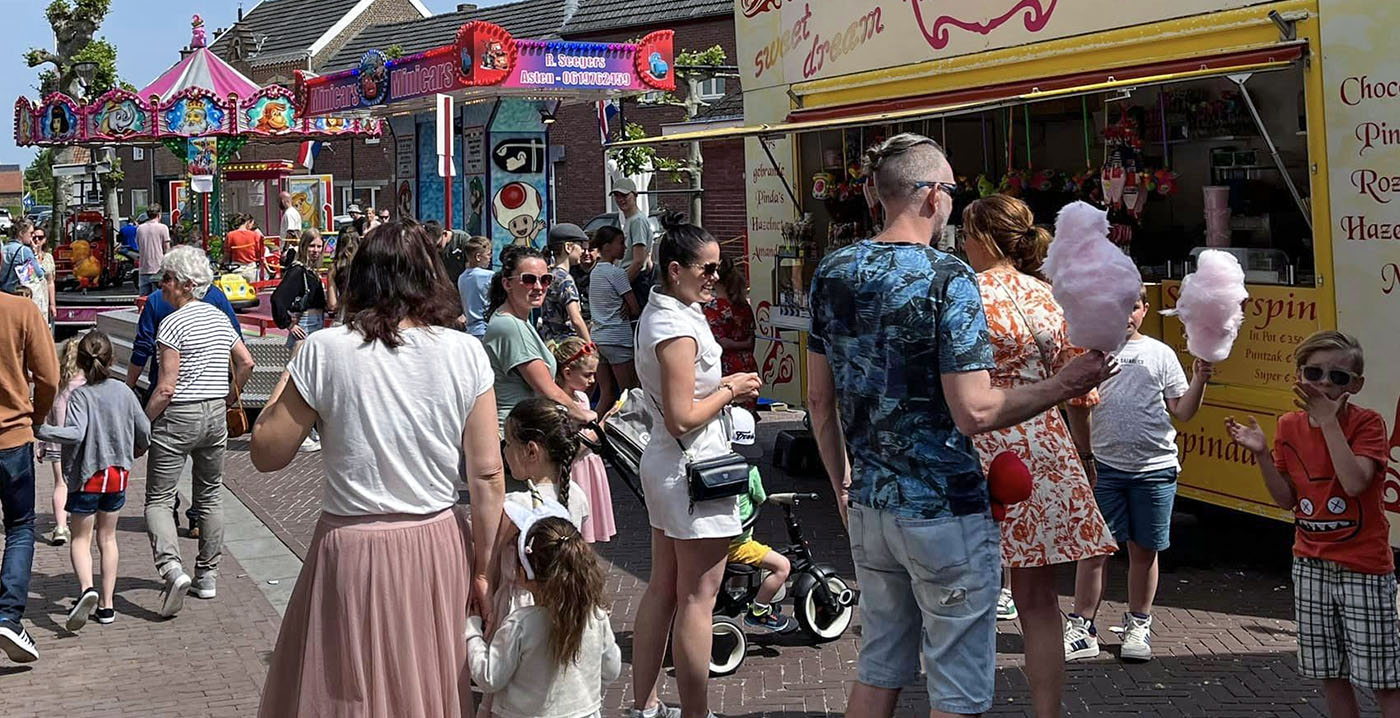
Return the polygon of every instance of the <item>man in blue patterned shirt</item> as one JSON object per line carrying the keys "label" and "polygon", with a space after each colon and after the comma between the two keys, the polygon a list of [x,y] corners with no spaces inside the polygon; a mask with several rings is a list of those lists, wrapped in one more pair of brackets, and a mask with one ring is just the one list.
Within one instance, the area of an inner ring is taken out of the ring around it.
{"label": "man in blue patterned shirt", "polygon": [[993,357],[975,276],[962,261],[930,247],[930,239],[942,233],[952,209],[953,173],[941,149],[927,137],[901,133],[868,154],[866,172],[886,212],[886,229],[878,236],[838,250],[825,258],[812,279],[808,404],[818,445],[848,525],[861,600],[863,632],[858,681],[851,691],[847,716],[891,716],[900,690],[919,674],[921,650],[933,716],[981,714],[992,706],[995,651],[995,606],[1000,584],[999,531],[990,514],[988,490],[970,435],[1020,423],[1067,399],[1086,393],[1115,370],[1103,353],[1086,353],[1045,382],[1009,389],[993,388],[990,379]]}

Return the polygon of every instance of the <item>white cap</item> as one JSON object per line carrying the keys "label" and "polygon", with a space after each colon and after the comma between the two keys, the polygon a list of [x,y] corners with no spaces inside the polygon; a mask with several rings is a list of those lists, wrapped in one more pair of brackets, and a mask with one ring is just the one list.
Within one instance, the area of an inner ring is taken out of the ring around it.
{"label": "white cap", "polygon": [[752,413],[741,407],[734,406],[729,409],[731,417],[731,442],[740,445],[753,445],[756,441],[756,422]]}

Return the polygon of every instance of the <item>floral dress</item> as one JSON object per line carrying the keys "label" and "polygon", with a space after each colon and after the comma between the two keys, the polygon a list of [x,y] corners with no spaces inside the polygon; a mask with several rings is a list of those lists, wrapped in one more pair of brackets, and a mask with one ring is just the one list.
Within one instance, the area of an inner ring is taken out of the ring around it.
{"label": "floral dress", "polygon": [[[1012,569],[1045,566],[1113,553],[1117,547],[1101,514],[1067,426],[1060,412],[1053,408],[1021,424],[973,437],[986,471],[994,457],[1008,450],[1021,457],[1030,470],[1033,483],[1032,496],[1009,507],[1002,528],[1003,563]],[[1003,388],[1033,383],[1049,377],[1082,351],[1069,345],[1063,312],[1055,301],[1047,284],[1004,265],[979,273],[977,277],[997,367],[992,372],[992,385]],[[1098,404],[1097,391],[1070,402],[1080,407]]]}
{"label": "floral dress", "polygon": [[[705,315],[716,340],[723,339],[742,341],[753,339],[756,331],[753,311],[747,302],[733,303],[724,298],[717,297],[704,306]],[[735,350],[724,348],[721,359],[721,371],[724,376],[742,372],[757,372],[757,362],[752,350]],[[757,406],[756,400],[742,405],[753,411]]]}

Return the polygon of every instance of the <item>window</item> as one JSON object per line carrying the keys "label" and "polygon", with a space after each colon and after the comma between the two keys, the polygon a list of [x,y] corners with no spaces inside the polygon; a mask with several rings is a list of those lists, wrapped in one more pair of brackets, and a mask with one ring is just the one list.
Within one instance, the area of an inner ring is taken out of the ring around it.
{"label": "window", "polygon": [[726,94],[725,85],[725,78],[721,77],[715,77],[707,80],[703,81],[698,84],[698,96],[701,101],[711,102],[720,99]]}
{"label": "window", "polygon": [[638,97],[639,104],[647,105],[648,104],[660,104],[664,99],[667,93],[660,91],[653,91],[644,93]]}
{"label": "window", "polygon": [[132,157],[133,161],[142,161],[144,158],[144,149],[140,147],[132,147]]}
{"label": "window", "polygon": [[135,217],[146,210],[149,205],[149,189],[132,189],[130,194],[131,198],[131,211],[128,216]]}

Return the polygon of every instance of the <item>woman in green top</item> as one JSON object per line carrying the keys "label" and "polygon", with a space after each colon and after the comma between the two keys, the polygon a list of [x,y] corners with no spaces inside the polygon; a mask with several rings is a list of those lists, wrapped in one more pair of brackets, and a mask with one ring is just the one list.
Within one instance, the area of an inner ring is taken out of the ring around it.
{"label": "woman in green top", "polygon": [[552,280],[548,266],[539,251],[529,247],[508,247],[501,252],[501,269],[493,278],[490,290],[489,320],[483,341],[494,373],[499,425],[503,430],[506,417],[515,405],[536,395],[545,396],[566,407],[574,420],[587,423],[597,418],[595,412],[580,408],[555,382],[556,360],[530,320],[532,310],[541,306]]}

